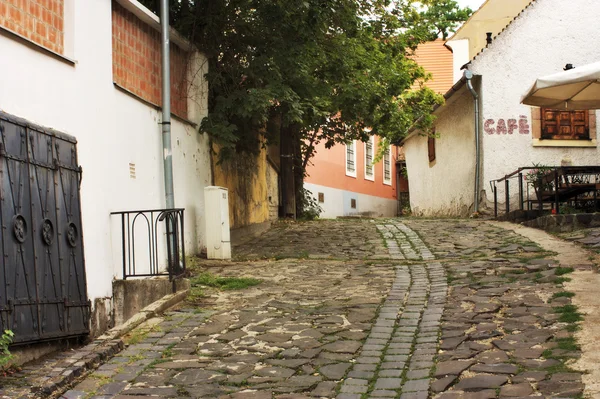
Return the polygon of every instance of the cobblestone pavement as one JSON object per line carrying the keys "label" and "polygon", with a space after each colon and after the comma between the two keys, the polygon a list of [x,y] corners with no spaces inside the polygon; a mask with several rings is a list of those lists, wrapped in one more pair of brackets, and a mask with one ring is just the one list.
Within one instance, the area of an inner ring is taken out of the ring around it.
{"label": "cobblestone pavement", "polygon": [[585,247],[595,252],[596,253],[600,253],[600,228],[596,227],[597,228],[590,228],[586,229],[576,230],[572,232],[561,233],[557,234],[557,236],[566,240],[572,241]]}
{"label": "cobblestone pavement", "polygon": [[581,374],[570,369],[569,364],[581,354],[572,334],[580,317],[561,285],[570,270],[560,266],[548,252],[516,233],[482,221],[450,220],[394,219],[278,224],[266,234],[235,249],[238,262],[199,261],[202,270],[221,277],[257,277],[263,283],[237,291],[220,291],[208,288],[196,304],[191,303],[152,320],[130,334],[127,348],[64,394],[61,398],[132,399],[143,397],[175,398],[288,399],[317,398],[357,399],[378,398],[453,398],[580,397],[583,391]]}

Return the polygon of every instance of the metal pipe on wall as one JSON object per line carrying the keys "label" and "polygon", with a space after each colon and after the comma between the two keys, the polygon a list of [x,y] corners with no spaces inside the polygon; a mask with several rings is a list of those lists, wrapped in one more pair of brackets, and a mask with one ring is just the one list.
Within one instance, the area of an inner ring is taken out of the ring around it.
{"label": "metal pipe on wall", "polygon": [[479,200],[480,190],[480,128],[479,123],[480,117],[479,100],[479,96],[473,87],[472,83],[473,73],[468,70],[464,70],[464,76],[466,79],[467,86],[472,95],[474,99],[475,109],[475,137],[476,149],[475,172],[474,197],[474,211],[476,214],[479,210],[479,206],[480,198]]}
{"label": "metal pipe on wall", "polygon": [[161,0],[160,7],[161,36],[162,58],[162,133],[163,151],[164,179],[166,206],[167,209],[174,209],[173,169],[172,162],[171,131],[171,101],[170,68],[170,55],[169,18],[169,0]]}

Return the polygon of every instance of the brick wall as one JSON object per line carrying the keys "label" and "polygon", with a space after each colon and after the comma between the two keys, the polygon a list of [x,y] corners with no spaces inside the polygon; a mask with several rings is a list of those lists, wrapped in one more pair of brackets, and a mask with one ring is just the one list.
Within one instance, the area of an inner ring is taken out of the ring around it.
{"label": "brick wall", "polygon": [[[115,83],[143,99],[155,105],[161,105],[161,48],[160,33],[136,17],[113,0],[112,5],[113,79]],[[171,102],[172,112],[181,117],[187,118],[187,73],[188,54],[172,43],[170,48],[171,62]]]}
{"label": "brick wall", "polygon": [[0,25],[18,34],[27,38],[40,45],[60,54],[64,53],[64,0],[0,0]]}

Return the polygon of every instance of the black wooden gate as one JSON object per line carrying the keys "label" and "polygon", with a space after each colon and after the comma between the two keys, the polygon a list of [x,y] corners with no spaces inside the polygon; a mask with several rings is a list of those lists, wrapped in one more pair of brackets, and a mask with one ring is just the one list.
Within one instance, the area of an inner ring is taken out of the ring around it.
{"label": "black wooden gate", "polygon": [[77,163],[76,140],[67,135],[31,124],[23,120],[0,112],[0,223],[1,253],[0,292],[0,328],[13,330],[15,343],[23,343],[83,335],[89,332],[89,304],[87,296],[81,222],[79,188],[81,170]]}

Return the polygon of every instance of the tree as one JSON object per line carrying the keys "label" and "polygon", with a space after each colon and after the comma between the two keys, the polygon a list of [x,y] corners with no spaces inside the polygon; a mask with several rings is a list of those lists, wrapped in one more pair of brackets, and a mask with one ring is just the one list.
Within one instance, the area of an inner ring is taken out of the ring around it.
{"label": "tree", "polygon": [[[325,142],[327,147],[354,139],[366,140],[372,133],[393,142],[400,140],[417,119],[424,129],[432,122],[431,111],[443,98],[424,87],[417,90],[411,89],[415,81],[427,79],[427,74],[409,57],[419,44],[440,35],[444,36],[470,13],[469,9],[461,10],[454,0],[423,0],[419,3],[410,0],[244,0],[171,0],[171,23],[192,41],[209,59],[209,114],[200,125],[221,147],[220,157],[227,157],[238,152],[252,152],[269,143],[279,141],[283,149],[282,171],[287,214],[295,214],[293,193],[299,199],[305,169],[318,142]],[[156,0],[143,0],[148,7],[154,5]]]}

